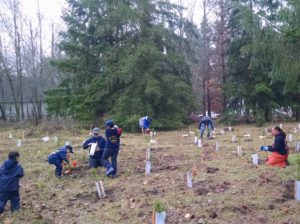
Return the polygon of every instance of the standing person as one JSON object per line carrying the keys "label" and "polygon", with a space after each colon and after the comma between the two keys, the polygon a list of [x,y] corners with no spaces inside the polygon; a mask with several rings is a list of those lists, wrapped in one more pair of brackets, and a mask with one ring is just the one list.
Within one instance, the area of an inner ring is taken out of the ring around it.
{"label": "standing person", "polygon": [[19,187],[20,189],[19,183],[19,179],[24,176],[24,172],[22,167],[19,163],[18,165],[19,154],[17,151],[13,151],[8,154],[8,160],[6,160],[3,164],[0,169],[0,214],[4,213],[5,206],[8,200],[10,200],[11,210],[13,212],[18,211],[20,208],[20,202]]}
{"label": "standing person", "polygon": [[148,133],[149,133],[150,129],[150,126],[152,122],[152,118],[148,116],[147,116],[140,118],[139,123],[139,125],[141,129],[142,134],[144,135]]}
{"label": "standing person", "polygon": [[107,142],[106,143],[106,147],[102,158],[104,159],[106,163],[109,163],[108,160],[109,157],[111,157],[112,170],[111,172],[107,172],[107,176],[111,176],[113,177],[117,175],[117,158],[119,150],[120,142],[120,137],[122,133],[122,129],[117,127],[112,120],[107,120],[105,124],[106,129],[105,133]]}
{"label": "standing person", "polygon": [[274,144],[269,146],[262,146],[261,145],[260,150],[265,151],[269,151],[273,153],[269,156],[268,156],[266,164],[268,165],[281,167],[285,167],[288,163],[287,159],[288,157],[288,149],[286,141],[286,134],[280,127],[276,126],[272,128],[272,136],[275,136]]}
{"label": "standing person", "polygon": [[208,139],[210,136],[210,130],[214,130],[213,122],[212,121],[210,117],[206,116],[204,116],[201,120],[201,122],[199,124],[200,136],[202,140],[203,136],[203,135],[206,128],[206,126],[208,130],[207,137]]}
{"label": "standing person", "polygon": [[56,169],[55,168],[55,173],[56,177],[61,178],[62,174],[62,168],[63,170],[62,162],[64,161],[68,164],[69,164],[69,160],[68,159],[69,153],[73,153],[73,149],[71,145],[66,145],[62,147],[61,147],[55,152],[51,153],[48,157],[48,163],[54,165],[55,165]]}
{"label": "standing person", "polygon": [[95,151],[93,153],[90,149],[89,160],[89,167],[92,168],[96,168],[102,166],[104,166],[104,161],[102,158],[103,153],[105,148],[106,142],[106,141],[100,134],[100,129],[97,127],[96,127],[92,130],[92,134],[93,136],[86,140],[83,144],[83,149],[87,149],[91,147],[93,142],[97,144],[96,147]]}

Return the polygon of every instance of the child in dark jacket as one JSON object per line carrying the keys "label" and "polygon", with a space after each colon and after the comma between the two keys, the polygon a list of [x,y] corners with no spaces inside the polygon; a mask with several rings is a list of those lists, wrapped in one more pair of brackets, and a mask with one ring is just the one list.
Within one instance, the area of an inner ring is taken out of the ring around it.
{"label": "child in dark jacket", "polygon": [[[92,132],[93,136],[85,141],[83,144],[83,149],[87,149],[90,148],[89,159],[89,167],[92,168],[96,168],[102,166],[104,166],[104,161],[102,158],[103,153],[105,148],[106,142],[104,138],[100,135],[100,129],[97,127],[95,127]],[[96,144],[95,149],[92,149],[92,144]]]}
{"label": "child in dark jacket", "polygon": [[102,157],[108,164],[108,158],[111,157],[111,159],[112,167],[111,172],[107,172],[107,176],[116,176],[117,172],[117,158],[119,150],[120,142],[120,138],[122,131],[122,129],[117,127],[112,120],[107,120],[105,124],[106,129],[105,133],[107,141],[106,143],[106,147]]}
{"label": "child in dark jacket", "polygon": [[48,160],[49,164],[51,164],[55,165],[56,169],[55,170],[55,175],[59,178],[61,178],[62,174],[62,168],[63,170],[62,163],[64,161],[68,164],[69,164],[68,155],[69,151],[71,153],[73,153],[73,149],[71,145],[65,145],[57,150],[57,151],[52,153],[48,156]]}
{"label": "child in dark jacket", "polygon": [[11,207],[11,211],[14,212],[20,210],[19,179],[24,176],[24,172],[22,166],[18,164],[19,153],[15,151],[13,151],[9,153],[8,158],[3,164],[0,169],[0,214],[4,213],[5,206],[8,200],[10,200]]}

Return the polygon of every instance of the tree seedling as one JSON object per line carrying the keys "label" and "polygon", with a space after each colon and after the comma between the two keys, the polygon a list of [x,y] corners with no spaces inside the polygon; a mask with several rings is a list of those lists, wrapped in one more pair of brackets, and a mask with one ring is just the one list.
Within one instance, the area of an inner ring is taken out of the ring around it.
{"label": "tree seedling", "polygon": [[91,169],[91,171],[92,178],[95,182],[96,188],[99,198],[105,198],[106,196],[106,195],[102,181],[98,181],[99,177],[97,173],[97,169],[95,168]]}
{"label": "tree seedling", "polygon": [[152,224],[165,224],[166,214],[166,209],[163,203],[159,201],[156,201],[154,205],[154,208],[152,218]]}

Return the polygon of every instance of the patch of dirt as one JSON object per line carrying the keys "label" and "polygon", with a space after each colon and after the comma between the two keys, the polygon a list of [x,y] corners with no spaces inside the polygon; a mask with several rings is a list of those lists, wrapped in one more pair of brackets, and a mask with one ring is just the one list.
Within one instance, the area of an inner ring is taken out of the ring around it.
{"label": "patch of dirt", "polygon": [[207,173],[213,174],[217,172],[219,169],[220,168],[207,167],[206,172]]}
{"label": "patch of dirt", "polygon": [[280,197],[273,200],[274,203],[283,203],[287,201],[292,200],[294,199],[294,195],[295,189],[294,180],[290,180],[286,182],[283,186],[283,191]]}

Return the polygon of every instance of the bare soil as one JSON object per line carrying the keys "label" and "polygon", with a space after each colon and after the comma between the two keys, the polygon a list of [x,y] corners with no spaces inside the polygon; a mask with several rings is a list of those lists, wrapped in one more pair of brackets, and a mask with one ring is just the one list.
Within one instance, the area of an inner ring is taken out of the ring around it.
{"label": "bare soil", "polygon": [[[90,223],[101,224],[110,224],[117,223],[132,224],[151,223],[151,215],[155,201],[161,201],[166,206],[167,218],[166,223],[174,224],[179,223],[218,223],[222,224],[259,223],[282,223],[295,224],[300,223],[300,203],[294,200],[294,182],[297,172],[296,164],[283,168],[268,167],[264,163],[268,153],[259,151],[259,146],[273,144],[273,138],[268,132],[266,137],[260,138],[264,129],[252,126],[237,126],[230,132],[228,127],[218,127],[215,138],[203,140],[201,149],[194,144],[194,135],[189,128],[178,131],[158,132],[154,139],[158,142],[151,145],[151,159],[152,167],[150,176],[145,175],[146,153],[146,139],[140,134],[134,134],[124,133],[121,139],[122,144],[118,159],[118,178],[107,178],[103,166],[97,169],[97,179],[103,182],[107,197],[99,200],[96,190],[95,181],[88,166],[88,151],[82,149],[81,144],[88,136],[88,130],[67,130],[59,126],[51,127],[19,129],[0,129],[0,156],[1,162],[5,160],[9,151],[16,148],[21,154],[20,161],[25,171],[25,176],[21,181],[21,197],[22,211],[11,216],[8,204],[5,212],[0,217],[0,223],[7,223],[82,224]],[[69,174],[58,180],[54,175],[54,167],[48,164],[46,160],[48,155],[68,140],[74,147],[76,152],[72,157],[79,165]],[[287,133],[292,133],[294,141],[300,141],[300,132],[294,135],[293,130],[299,124],[292,123],[282,124]],[[186,171],[192,171],[193,181],[193,189],[188,189],[186,182]],[[258,166],[252,165],[251,153],[258,153],[261,162]],[[290,157],[297,156],[297,152],[293,150],[294,143],[289,143],[291,149]],[[242,145],[243,153],[240,157],[237,153],[237,145]],[[22,139],[22,147],[16,147],[16,139]],[[47,135],[51,138],[49,142],[43,142],[41,138]],[[233,133],[237,136],[237,142],[231,143]],[[220,151],[215,150],[216,141],[220,142]],[[54,142],[54,136],[58,136],[58,142]],[[266,128],[270,128],[274,124],[269,124]],[[14,136],[9,138],[10,133]],[[221,130],[225,131],[223,136]]]}

